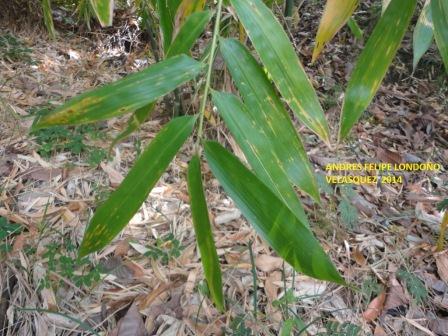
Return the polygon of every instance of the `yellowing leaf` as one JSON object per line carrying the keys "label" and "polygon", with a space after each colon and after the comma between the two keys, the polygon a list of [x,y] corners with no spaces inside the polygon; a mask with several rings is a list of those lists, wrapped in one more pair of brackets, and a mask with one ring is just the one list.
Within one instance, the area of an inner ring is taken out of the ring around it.
{"label": "yellowing leaf", "polygon": [[316,44],[313,52],[312,61],[313,63],[315,61],[323,49],[326,43],[331,40],[340,29],[344,26],[359,4],[359,0],[327,0],[323,16],[322,16],[316,38]]}

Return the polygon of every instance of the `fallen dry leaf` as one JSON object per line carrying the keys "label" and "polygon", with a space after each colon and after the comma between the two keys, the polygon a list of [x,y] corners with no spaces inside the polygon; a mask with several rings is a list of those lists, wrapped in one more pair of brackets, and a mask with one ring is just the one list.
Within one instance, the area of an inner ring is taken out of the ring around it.
{"label": "fallen dry leaf", "polygon": [[399,281],[392,275],[389,280],[388,287],[388,291],[386,299],[384,305],[384,311],[387,311],[396,309],[400,309],[402,307],[407,305],[409,300],[406,296],[404,291]]}
{"label": "fallen dry leaf", "polygon": [[436,262],[437,267],[437,271],[440,277],[444,282],[448,283],[448,250],[443,251],[438,253],[435,253],[434,255]]}
{"label": "fallen dry leaf", "polygon": [[138,310],[137,306],[134,302],[131,306],[124,317],[119,321],[116,327],[110,334],[112,336],[146,336],[147,334],[145,327],[144,322],[141,315]]}
{"label": "fallen dry leaf", "polygon": [[261,255],[256,258],[255,263],[257,268],[264,272],[268,273],[282,268],[283,262],[281,258],[269,256],[270,255]]}
{"label": "fallen dry leaf", "polygon": [[370,322],[376,319],[381,313],[383,309],[386,298],[386,294],[383,290],[383,292],[371,301],[366,310],[363,314],[363,318],[368,322]]}

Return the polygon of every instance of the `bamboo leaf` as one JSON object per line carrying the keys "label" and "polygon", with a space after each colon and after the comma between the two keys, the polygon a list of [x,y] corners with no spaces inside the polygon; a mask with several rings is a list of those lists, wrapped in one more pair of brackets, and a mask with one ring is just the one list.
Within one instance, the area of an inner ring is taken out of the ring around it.
{"label": "bamboo leaf", "polygon": [[413,70],[415,71],[417,65],[423,55],[424,55],[431,45],[433,40],[433,26],[431,9],[430,5],[431,1],[427,0],[422,10],[417,23],[414,30],[413,37]]}
{"label": "bamboo leaf", "polygon": [[186,21],[182,26],[179,32],[176,36],[167,53],[167,57],[170,57],[184,53],[188,53],[196,41],[199,37],[204,31],[206,27],[212,16],[212,13],[209,11],[199,11],[201,12],[196,12],[187,17]]}
{"label": "bamboo leaf", "polygon": [[347,136],[350,130],[357,121],[368,106],[376,93],[399,47],[415,8],[417,0],[392,0],[385,12],[375,27],[355,65],[353,72],[349,81],[345,96],[340,124],[339,137],[341,139]]}
{"label": "bamboo leaf", "polygon": [[200,63],[185,55],[180,55],[158,63],[140,72],[130,75],[125,78],[86,93],[80,95],[72,99],[51,113],[43,116],[35,123],[34,128],[37,129],[55,125],[70,125],[88,123],[107,119],[127,113],[138,109],[152,102],[173,90],[178,86],[194,78],[200,73],[202,66]]}
{"label": "bamboo leaf", "polygon": [[192,14],[203,10],[205,6],[205,0],[182,0],[181,4],[180,4],[176,14],[175,22],[175,26],[177,27],[181,26],[188,17]]}
{"label": "bamboo leaf", "polygon": [[79,252],[81,257],[98,250],[106,246],[127,225],[129,221],[138,210],[147,197],[150,192],[178,151],[182,145],[191,133],[197,117],[186,116],[174,119],[166,125],[152,141],[138,159],[130,171],[117,190],[113,192],[109,198],[96,211],[89,225],[86,230]]}
{"label": "bamboo leaf", "polygon": [[213,235],[209,218],[207,206],[202,183],[200,163],[199,157],[196,154],[189,163],[188,174],[188,187],[190,198],[192,217],[198,245],[201,257],[201,261],[204,269],[205,276],[211,295],[213,302],[220,311],[224,311],[224,301],[222,289],[222,283],[221,272],[216,247],[213,239]]}
{"label": "bamboo leaf", "polygon": [[444,63],[446,72],[448,73],[448,0],[431,0],[431,5],[433,22],[434,26],[434,33],[435,39]]}
{"label": "bamboo leaf", "polygon": [[[218,106],[219,110],[240,146],[246,149],[245,154],[254,170],[264,181],[269,175],[274,181],[281,176],[286,177],[283,182],[277,181],[284,186],[278,191],[282,193],[289,189],[291,183],[312,196],[319,203],[319,194],[316,180],[303,145],[290,119],[288,114],[263,70],[253,57],[239,41],[232,39],[220,41],[221,52],[234,81],[237,86],[246,106],[241,107],[240,102],[228,97],[215,95],[224,99]],[[246,118],[246,126],[241,128],[240,118]],[[227,107],[227,103],[238,110],[233,111]],[[300,210],[295,205],[293,209]],[[279,171],[283,172],[280,176]]]}
{"label": "bamboo leaf", "polygon": [[239,18],[259,55],[261,60],[272,78],[279,91],[300,121],[312,130],[326,142],[329,143],[329,132],[328,125],[316,94],[299,60],[295,51],[281,25],[266,5],[260,0],[230,0],[237,13]]}
{"label": "bamboo leaf", "polygon": [[159,17],[160,28],[162,33],[163,41],[163,50],[166,52],[170,46],[173,38],[174,26],[174,22],[176,13],[181,2],[181,0],[157,0],[157,6]]}
{"label": "bamboo leaf", "polygon": [[114,1],[112,0],[90,0],[93,9],[102,27],[111,26],[112,24],[113,19]]}
{"label": "bamboo leaf", "polygon": [[359,4],[359,0],[327,0],[323,15],[322,15],[316,38],[316,42],[312,58],[312,63],[316,60],[325,46],[347,22]]}
{"label": "bamboo leaf", "polygon": [[272,248],[296,270],[318,279],[330,281],[341,284],[346,284],[333,264],[306,225],[299,221],[286,205],[282,203],[268,187],[242,164],[238,159],[216,142],[206,142],[204,147],[207,160],[214,175],[248,220],[262,237],[267,241]]}
{"label": "bamboo leaf", "polygon": [[361,29],[356,21],[352,16],[347,22],[347,24],[350,30],[355,37],[356,39],[361,40],[363,37],[364,33],[362,29]]}
{"label": "bamboo leaf", "polygon": [[226,124],[239,146],[242,150],[247,160],[257,176],[265,183],[278,198],[282,200],[299,219],[303,223],[309,226],[307,217],[293,187],[288,178],[284,163],[279,158],[275,150],[279,147],[284,147],[284,144],[276,141],[278,140],[269,133],[269,125],[263,120],[259,121],[263,116],[259,117],[254,115],[249,107],[245,105],[234,95],[227,93],[213,92],[213,101]]}

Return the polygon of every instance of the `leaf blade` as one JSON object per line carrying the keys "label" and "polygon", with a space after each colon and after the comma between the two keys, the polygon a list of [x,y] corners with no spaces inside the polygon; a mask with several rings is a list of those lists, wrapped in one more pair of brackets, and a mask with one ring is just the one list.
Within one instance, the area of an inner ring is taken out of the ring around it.
{"label": "leaf blade", "polygon": [[434,33],[435,39],[444,63],[446,72],[448,73],[448,1],[444,0],[431,0],[431,5],[432,13],[434,28]]}
{"label": "leaf blade", "polygon": [[191,133],[197,117],[186,116],[173,119],[167,124],[151,142],[136,162],[117,190],[112,193],[108,200],[97,209],[85,233],[79,252],[79,256],[84,256],[90,253],[98,250],[105,246],[126,226],[128,222],[137,211],[174,157],[182,145]]}
{"label": "leaf blade", "polygon": [[179,32],[170,46],[167,53],[167,57],[175,56],[183,53],[187,53],[192,47],[201,34],[205,29],[213,14],[209,11],[201,11],[199,12],[195,12],[187,17]]}
{"label": "leaf blade", "polygon": [[216,247],[214,241],[205,197],[202,182],[200,163],[199,157],[196,154],[189,163],[188,174],[188,187],[190,198],[191,209],[194,227],[197,238],[197,243],[200,253],[205,276],[211,295],[213,301],[220,311],[224,311],[224,301],[222,287],[222,279]]}
{"label": "leaf blade", "polygon": [[316,42],[312,57],[312,64],[316,60],[325,46],[347,22],[359,4],[359,0],[327,0],[323,14],[321,18],[318,30],[316,36]]}
{"label": "leaf blade", "polygon": [[357,121],[368,106],[379,88],[388,68],[394,57],[404,35],[414,11],[417,1],[413,0],[404,1],[400,0],[392,0],[385,12],[375,27],[356,63],[347,87],[340,120],[339,139],[345,138],[348,134],[350,130]]}
{"label": "leaf blade", "polygon": [[207,160],[214,175],[245,216],[258,232],[271,246],[275,251],[298,271],[318,279],[330,281],[340,284],[346,284],[309,229],[274,195],[272,191],[251,172],[234,156],[216,142],[206,142],[204,147]]}
{"label": "leaf blade", "polygon": [[[278,171],[276,164],[284,171],[290,182],[313,197],[318,202],[320,201],[317,183],[302,142],[291,121],[288,114],[264,72],[255,59],[239,41],[232,39],[227,39],[220,42],[220,49],[228,69],[244,100],[245,107],[237,102],[231,105],[242,113],[237,116],[222,103],[220,104],[223,115],[231,128],[232,134],[237,135],[236,139],[240,145],[248,140],[250,144],[259,144],[258,149],[261,155],[258,165],[255,160],[249,164],[260,175],[266,166],[271,167],[266,171],[271,173],[267,175],[276,175],[273,171]],[[246,123],[247,129],[242,129],[237,118],[245,116],[251,120]],[[250,145],[245,152],[253,152],[255,148]],[[288,190],[285,181],[283,190]],[[274,163],[271,155],[277,157]]]}
{"label": "leaf blade", "polygon": [[55,125],[72,125],[93,122],[107,119],[133,111],[142,107],[152,102],[173,90],[178,86],[195,77],[199,74],[202,68],[200,63],[185,55],[180,55],[156,64],[140,72],[130,75],[125,78],[104,86],[82,94],[70,100],[60,107],[51,113],[40,118],[33,127],[37,129]]}
{"label": "leaf blade", "polygon": [[431,45],[433,40],[433,32],[432,11],[430,5],[431,1],[427,0],[418,19],[417,23],[414,30],[413,37],[413,70],[415,71],[418,63],[422,57],[424,55]]}
{"label": "leaf blade", "polygon": [[114,3],[114,1],[112,0],[89,0],[96,15],[102,27],[112,26],[113,17]]}
{"label": "leaf blade", "polygon": [[229,0],[236,11],[240,20],[245,28],[262,62],[271,76],[278,89],[299,120],[326,142],[329,143],[329,128],[323,111],[315,91],[299,60],[297,55],[281,25],[266,5],[260,0]]}

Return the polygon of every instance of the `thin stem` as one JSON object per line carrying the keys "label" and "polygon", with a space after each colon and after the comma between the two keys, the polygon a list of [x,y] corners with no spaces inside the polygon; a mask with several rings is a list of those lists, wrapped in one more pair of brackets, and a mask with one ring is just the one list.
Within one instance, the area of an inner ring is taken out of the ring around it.
{"label": "thin stem", "polygon": [[210,90],[211,78],[213,68],[213,64],[216,51],[218,38],[220,30],[220,25],[222,9],[222,0],[218,0],[217,11],[214,28],[211,48],[208,63],[208,68],[205,86],[203,95],[200,107],[200,115],[197,138],[195,148],[196,153],[199,153],[199,145],[202,139],[203,135],[203,128],[205,112],[208,96]]}
{"label": "thin stem", "polygon": [[253,314],[255,322],[256,324],[257,320],[257,301],[258,303],[257,294],[257,277],[254,254],[252,248],[253,242],[249,240],[249,250],[251,263],[252,267],[253,285],[254,290],[253,303]]}

